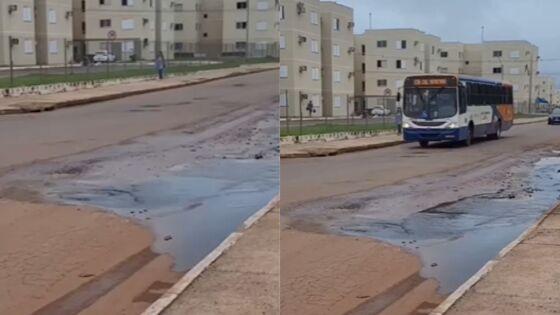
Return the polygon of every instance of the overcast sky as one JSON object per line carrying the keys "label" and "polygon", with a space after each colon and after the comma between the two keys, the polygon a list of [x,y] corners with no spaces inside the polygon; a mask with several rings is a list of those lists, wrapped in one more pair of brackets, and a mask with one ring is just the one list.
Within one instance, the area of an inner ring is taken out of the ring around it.
{"label": "overcast sky", "polygon": [[[354,8],[356,26],[355,33],[361,33],[369,27],[369,11],[373,14],[373,28],[415,28],[440,37],[445,41],[459,41],[467,43],[477,43],[481,41],[481,26],[485,26],[485,40],[526,40],[539,47],[539,54],[543,60],[540,64],[541,74],[551,74],[556,78],[558,87],[560,87],[560,0],[554,0],[337,0],[337,2]],[[546,61],[550,59],[557,59],[554,61]]]}

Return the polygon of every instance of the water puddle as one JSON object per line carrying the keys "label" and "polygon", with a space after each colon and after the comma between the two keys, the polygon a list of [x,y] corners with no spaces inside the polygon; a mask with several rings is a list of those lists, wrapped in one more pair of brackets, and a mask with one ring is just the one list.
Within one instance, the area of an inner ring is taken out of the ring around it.
{"label": "water puddle", "polygon": [[461,200],[455,203],[443,205],[411,215],[403,219],[389,220],[377,220],[372,217],[356,215],[350,220],[341,225],[333,224],[331,227],[345,234],[356,236],[366,236],[385,241],[405,248],[419,255],[424,263],[422,277],[435,278],[440,282],[440,293],[449,294],[474,274],[487,262],[495,257],[499,251],[516,238],[537,220],[559,200],[560,192],[560,158],[546,158],[537,163],[529,178],[529,186],[525,185],[524,190],[518,194],[501,193],[490,195],[477,196]]}
{"label": "water puddle", "polygon": [[249,217],[264,206],[278,193],[279,163],[277,159],[260,160],[216,160],[196,167],[176,166],[158,177],[128,185],[112,186],[98,178],[55,183],[47,193],[48,197],[70,204],[92,206],[113,211],[119,215],[137,220],[152,229],[157,237],[153,248],[160,253],[169,253],[175,257],[175,271],[184,271],[192,267],[223,241],[227,236],[233,232]]}

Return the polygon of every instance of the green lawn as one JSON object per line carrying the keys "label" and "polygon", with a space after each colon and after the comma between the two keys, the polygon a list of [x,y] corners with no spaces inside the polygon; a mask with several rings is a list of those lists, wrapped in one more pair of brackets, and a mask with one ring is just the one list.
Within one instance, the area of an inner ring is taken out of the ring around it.
{"label": "green lawn", "polygon": [[287,136],[310,135],[316,135],[340,132],[353,132],[357,133],[367,131],[388,131],[396,129],[392,124],[386,124],[385,126],[382,124],[365,125],[361,124],[357,125],[347,125],[325,124],[320,124],[309,126],[303,126],[301,131],[297,122],[291,122],[289,130],[284,125],[281,129],[281,136],[283,137]]}
{"label": "green lawn", "polygon": [[[34,74],[14,78],[14,83],[12,86],[9,78],[0,78],[0,88],[4,88],[24,86],[32,86],[45,84],[66,83],[73,83],[89,81],[96,81],[118,79],[156,75],[154,68],[150,65],[146,65],[141,69],[125,69],[113,70],[108,73],[104,71],[92,73],[78,73],[65,75],[63,74],[48,74],[48,69],[43,70],[45,74]],[[253,59],[227,60],[222,63],[216,64],[201,65],[185,64],[170,65],[166,72],[168,74],[185,74],[197,71],[204,70],[221,69],[237,67],[246,64],[254,64],[272,62],[276,60],[268,59]],[[98,67],[105,67],[104,64]]]}

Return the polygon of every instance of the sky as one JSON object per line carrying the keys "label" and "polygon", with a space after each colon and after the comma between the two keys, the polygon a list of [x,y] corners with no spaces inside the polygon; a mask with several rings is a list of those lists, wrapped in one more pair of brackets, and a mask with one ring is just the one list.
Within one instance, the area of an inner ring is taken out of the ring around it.
{"label": "sky", "polygon": [[336,2],[354,8],[354,12],[356,25],[355,32],[360,33],[369,28],[369,13],[372,12],[372,25],[373,29],[386,28],[415,28],[437,36],[446,41],[458,41],[466,43],[479,43],[481,39],[481,27],[484,26],[484,40],[526,40],[539,47],[539,54],[542,60],[540,64],[540,71],[542,75],[553,75],[556,79],[557,85],[560,89],[560,0],[554,0],[336,0]]}

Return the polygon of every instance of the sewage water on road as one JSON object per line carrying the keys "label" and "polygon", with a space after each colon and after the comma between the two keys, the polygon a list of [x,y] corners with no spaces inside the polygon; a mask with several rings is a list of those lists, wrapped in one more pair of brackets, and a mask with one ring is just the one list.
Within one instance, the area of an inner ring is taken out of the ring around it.
{"label": "sewage water on road", "polygon": [[499,251],[515,239],[558,202],[560,194],[560,158],[546,158],[537,163],[531,173],[528,183],[522,193],[517,195],[502,193],[472,197],[423,211],[399,220],[376,220],[372,218],[353,218],[352,222],[335,227],[345,234],[356,236],[367,236],[401,246],[419,255],[423,262],[422,277],[435,278],[440,282],[440,293],[449,294],[474,274],[486,263],[496,257]]}
{"label": "sewage water on road", "polygon": [[50,188],[47,195],[65,203],[77,205],[88,205],[113,211],[122,216],[132,218],[151,228],[156,236],[154,251],[161,253],[170,253],[175,259],[175,271],[184,271],[192,267],[222,242],[226,237],[239,228],[242,222],[264,206],[278,193],[279,163],[277,159],[248,160],[217,160],[192,168],[176,167],[157,178],[125,186],[109,186],[98,180],[84,180],[61,183]]}

